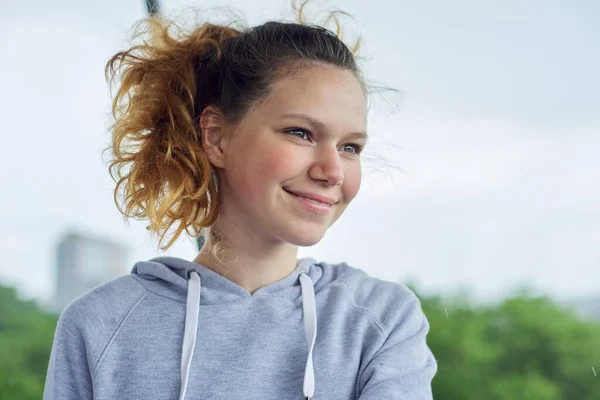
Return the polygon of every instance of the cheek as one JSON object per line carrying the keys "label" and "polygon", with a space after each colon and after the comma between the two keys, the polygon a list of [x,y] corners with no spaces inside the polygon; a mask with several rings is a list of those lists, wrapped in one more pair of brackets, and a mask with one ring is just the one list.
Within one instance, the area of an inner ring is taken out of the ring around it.
{"label": "cheek", "polygon": [[292,155],[284,151],[281,149],[275,149],[263,155],[258,161],[256,167],[256,172],[262,176],[272,179],[277,179],[284,176],[292,170],[294,164]]}
{"label": "cheek", "polygon": [[253,197],[264,196],[266,190],[288,179],[296,173],[297,164],[291,151],[287,151],[281,146],[277,148],[265,148],[259,149],[259,152],[253,154],[260,154],[260,157],[250,157],[249,162],[238,165],[242,169],[240,175],[241,179],[239,183],[244,187],[246,193]]}
{"label": "cheek", "polygon": [[358,163],[355,165],[350,166],[345,172],[344,175],[344,183],[342,187],[344,199],[346,200],[346,203],[349,203],[357,194],[360,188],[361,182],[361,167]]}

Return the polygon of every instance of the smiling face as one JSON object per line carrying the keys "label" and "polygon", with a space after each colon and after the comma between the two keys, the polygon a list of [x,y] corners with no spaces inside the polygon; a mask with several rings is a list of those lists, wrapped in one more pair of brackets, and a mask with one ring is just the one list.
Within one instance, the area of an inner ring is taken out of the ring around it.
{"label": "smiling face", "polygon": [[365,93],[361,84],[352,72],[328,66],[313,66],[292,77],[279,79],[272,85],[270,94],[252,107],[233,128],[227,139],[221,165],[217,170],[219,177],[220,220],[227,219],[226,224],[251,235],[259,235],[268,241],[288,243],[301,246],[313,245],[320,241],[327,230],[340,216],[359,191],[361,179],[360,152],[366,141],[367,106]]}

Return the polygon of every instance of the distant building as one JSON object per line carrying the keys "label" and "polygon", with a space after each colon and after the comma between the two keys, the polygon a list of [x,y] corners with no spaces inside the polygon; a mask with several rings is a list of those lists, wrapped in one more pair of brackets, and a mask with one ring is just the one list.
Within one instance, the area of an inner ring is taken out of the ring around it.
{"label": "distant building", "polygon": [[127,250],[124,246],[108,240],[75,233],[70,233],[63,236],[57,247],[56,270],[56,283],[54,297],[52,302],[54,311],[60,312],[75,299],[89,291],[95,287],[115,278],[128,273],[128,257]]}

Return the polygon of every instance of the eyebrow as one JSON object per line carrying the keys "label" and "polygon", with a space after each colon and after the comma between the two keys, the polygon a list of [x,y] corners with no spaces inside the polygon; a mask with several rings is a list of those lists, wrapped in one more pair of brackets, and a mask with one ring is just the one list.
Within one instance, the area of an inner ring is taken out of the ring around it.
{"label": "eyebrow", "polygon": [[[315,119],[305,114],[299,113],[291,113],[289,114],[285,114],[280,117],[285,118],[294,118],[302,120],[306,122],[316,128],[320,130],[325,130],[325,126],[322,122]],[[353,137],[354,138],[367,140],[368,136],[366,132],[353,132],[345,136]]]}

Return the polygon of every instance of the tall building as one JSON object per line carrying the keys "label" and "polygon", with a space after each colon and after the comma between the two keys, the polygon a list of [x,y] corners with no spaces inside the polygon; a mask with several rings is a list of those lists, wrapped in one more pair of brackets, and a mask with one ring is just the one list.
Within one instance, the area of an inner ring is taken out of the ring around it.
{"label": "tall building", "polygon": [[62,237],[57,247],[56,270],[56,284],[52,307],[56,312],[60,312],[75,299],[99,285],[127,273],[129,268],[127,250],[124,246],[106,239],[97,238],[77,233],[68,233]]}

